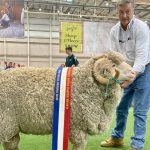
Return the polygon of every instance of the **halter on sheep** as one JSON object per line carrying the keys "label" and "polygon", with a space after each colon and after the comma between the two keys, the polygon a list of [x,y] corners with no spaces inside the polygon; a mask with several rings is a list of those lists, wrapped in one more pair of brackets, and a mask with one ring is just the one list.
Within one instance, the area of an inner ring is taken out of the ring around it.
{"label": "halter on sheep", "polygon": [[108,79],[106,86],[105,97],[108,97],[109,95],[110,81],[111,80],[115,82],[116,84],[120,84],[121,82],[121,81],[116,79],[115,77],[110,77],[112,78]]}

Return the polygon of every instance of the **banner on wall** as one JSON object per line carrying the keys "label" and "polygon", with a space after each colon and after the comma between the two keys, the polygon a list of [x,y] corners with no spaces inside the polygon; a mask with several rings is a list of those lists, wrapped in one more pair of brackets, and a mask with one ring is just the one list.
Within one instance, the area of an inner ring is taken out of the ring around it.
{"label": "banner on wall", "polygon": [[24,37],[24,0],[0,0],[0,38],[15,38]]}
{"label": "banner on wall", "polygon": [[83,24],[80,22],[61,22],[61,27],[60,44],[61,42],[60,46],[60,50],[61,52],[65,52],[65,48],[68,46],[71,46],[73,48],[73,52],[77,52],[81,53],[83,50]]}

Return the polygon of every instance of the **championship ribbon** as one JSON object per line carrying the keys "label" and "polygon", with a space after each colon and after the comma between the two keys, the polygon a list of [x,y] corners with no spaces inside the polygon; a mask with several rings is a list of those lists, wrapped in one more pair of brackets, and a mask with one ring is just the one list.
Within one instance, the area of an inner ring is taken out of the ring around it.
{"label": "championship ribbon", "polygon": [[61,80],[62,68],[60,67],[57,69],[55,82],[54,93],[54,105],[53,120],[53,129],[52,144],[52,150],[57,150],[58,133],[58,123],[59,113],[59,109],[60,93],[60,88]]}
{"label": "championship ribbon", "polygon": [[63,146],[63,150],[68,150],[69,133],[70,123],[70,117],[71,101],[71,92],[72,82],[72,78],[73,66],[72,68],[68,68],[67,74],[66,89],[66,94],[65,109],[65,113],[64,128],[64,135]]}
{"label": "championship ribbon", "polygon": [[52,150],[68,150],[69,133],[70,121],[70,108],[71,92],[72,78],[72,74],[73,68],[58,68],[57,72],[56,73],[55,85],[54,92],[54,105],[53,124],[53,129],[52,146]]}

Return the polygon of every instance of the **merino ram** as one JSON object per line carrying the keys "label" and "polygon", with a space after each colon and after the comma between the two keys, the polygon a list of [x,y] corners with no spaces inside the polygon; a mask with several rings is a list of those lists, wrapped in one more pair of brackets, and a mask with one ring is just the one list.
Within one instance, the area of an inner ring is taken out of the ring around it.
{"label": "merino ram", "polygon": [[[19,136],[19,132],[27,134],[44,135],[52,133],[52,127],[53,109],[54,99],[53,101],[55,75],[56,71],[55,69],[47,68],[20,68],[7,71],[1,71],[0,74],[0,143],[2,143],[5,150],[18,150]],[[110,80],[109,97],[105,97],[106,84],[109,78],[113,76],[121,78],[118,69],[120,69],[122,75],[124,75],[124,72],[132,68],[125,63],[121,55],[115,52],[109,52],[97,57],[89,59],[88,61],[79,67],[75,67],[73,73],[72,85],[71,106],[70,131],[70,140],[73,145],[73,150],[85,150],[86,144],[87,134],[98,134],[106,130],[106,128],[110,123],[114,111],[119,100],[121,96],[121,87]]]}

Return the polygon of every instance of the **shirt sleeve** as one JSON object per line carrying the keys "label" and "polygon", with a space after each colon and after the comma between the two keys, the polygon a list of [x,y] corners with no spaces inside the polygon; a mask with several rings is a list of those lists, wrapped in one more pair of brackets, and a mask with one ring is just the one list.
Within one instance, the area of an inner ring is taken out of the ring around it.
{"label": "shirt sleeve", "polygon": [[115,32],[113,27],[110,32],[110,41],[111,39],[110,44],[110,50],[117,51],[117,48],[115,40]]}
{"label": "shirt sleeve", "polygon": [[145,25],[139,26],[138,27],[136,30],[135,41],[136,42],[135,49],[135,59],[133,67],[134,71],[141,73],[144,72],[145,68],[145,66],[148,62],[148,58],[149,46],[150,39],[149,36],[150,32],[148,26],[144,24]]}
{"label": "shirt sleeve", "polygon": [[79,62],[75,56],[74,58],[75,65],[76,67],[79,63]]}
{"label": "shirt sleeve", "polygon": [[67,59],[66,57],[65,66],[67,66]]}

